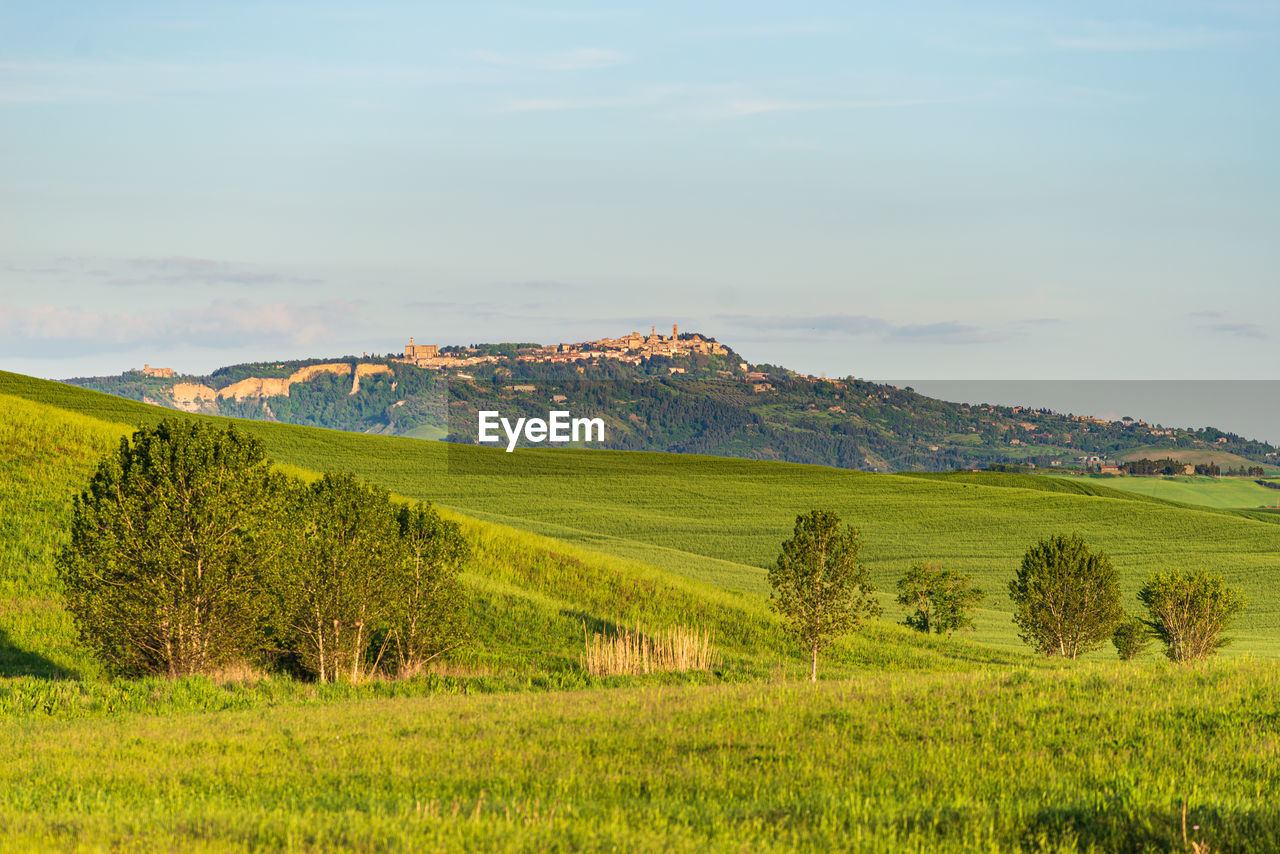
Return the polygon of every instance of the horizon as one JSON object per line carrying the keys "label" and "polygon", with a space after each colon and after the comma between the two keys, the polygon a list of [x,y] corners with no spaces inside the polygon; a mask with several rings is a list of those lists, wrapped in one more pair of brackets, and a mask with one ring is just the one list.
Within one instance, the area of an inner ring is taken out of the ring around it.
{"label": "horizon", "polygon": [[1280,120],[1280,4],[1090,3],[1029,9],[988,2],[959,9],[935,2],[891,9],[812,3],[780,9],[761,3],[599,9],[588,2],[529,7],[490,3],[285,5],[128,3],[12,6],[0,14],[0,107],[5,125],[0,190],[9,202],[0,244],[0,367],[44,377],[113,373],[144,362],[201,366],[352,350],[411,329],[469,340],[580,338],[603,328],[648,326],[650,317],[672,317],[731,342],[749,361],[781,363],[808,374],[1019,380],[1274,378],[1280,250],[1280,168],[1272,154]]}

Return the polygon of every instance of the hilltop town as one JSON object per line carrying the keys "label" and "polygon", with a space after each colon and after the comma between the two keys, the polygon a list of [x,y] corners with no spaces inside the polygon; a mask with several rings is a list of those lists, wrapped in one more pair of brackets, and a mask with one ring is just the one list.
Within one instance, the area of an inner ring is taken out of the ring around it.
{"label": "hilltop town", "polygon": [[[534,363],[571,363],[611,360],[636,365],[654,357],[680,358],[696,354],[709,355],[729,355],[729,350],[724,345],[695,333],[679,334],[678,325],[673,324],[670,338],[658,334],[654,325],[647,337],[635,331],[619,338],[607,338],[575,343],[563,343],[519,349],[515,357],[516,361]],[[476,348],[441,348],[437,345],[415,344],[412,336],[404,348],[404,356],[393,361],[430,369],[443,369],[478,365],[499,361],[503,356],[479,353]]]}
{"label": "hilltop town", "polygon": [[416,437],[466,440],[467,414],[482,408],[512,407],[529,415],[548,406],[588,408],[610,420],[611,445],[621,449],[672,451],[776,459],[882,471],[913,469],[935,470],[996,465],[1121,473],[1131,460],[1182,458],[1183,466],[1218,464],[1225,472],[1280,462],[1276,448],[1215,429],[1179,430],[1130,418],[1114,420],[1016,406],[952,403],[855,377],[827,378],[744,361],[729,347],[700,333],[684,333],[674,324],[669,334],[632,332],[618,337],[548,345],[511,343],[460,345],[419,344],[411,337],[399,352],[232,365],[200,378],[150,364],[119,376],[75,379],[69,382],[122,396],[194,412]]}

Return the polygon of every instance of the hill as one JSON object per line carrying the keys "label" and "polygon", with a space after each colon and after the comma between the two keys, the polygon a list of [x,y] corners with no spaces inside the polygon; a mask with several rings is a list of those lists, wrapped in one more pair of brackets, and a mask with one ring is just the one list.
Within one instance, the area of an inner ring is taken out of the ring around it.
{"label": "hill", "polygon": [[[1001,588],[1029,535],[1078,528],[1115,551],[1128,594],[1144,571],[1189,561],[1222,569],[1248,591],[1250,606],[1231,654],[1280,655],[1273,605],[1280,524],[1120,492],[1094,482],[986,472],[904,476],[720,458],[586,450],[495,452],[479,448],[242,420],[287,471],[306,478],[325,468],[353,469],[406,495],[438,499],[454,509],[476,551],[463,577],[473,604],[474,640],[435,674],[414,680],[319,686],[250,674],[181,679],[104,680],[78,646],[60,602],[50,560],[63,540],[70,499],[102,453],[138,423],[152,423],[173,412],[72,387],[0,373],[0,738],[0,850],[513,850],[757,851],[1184,850],[1187,838],[1214,851],[1270,850],[1280,844],[1280,819],[1269,795],[1280,783],[1275,756],[1280,678],[1275,662],[1237,657],[1189,669],[1146,661],[1053,663],[1014,648]],[[863,527],[878,583],[888,584],[907,560],[926,555],[978,571],[991,592],[977,639],[928,639],[894,624],[896,608],[824,658],[823,683],[795,683],[805,664],[764,606],[760,577],[796,507],[835,506]],[[710,626],[726,662],[712,675],[591,678],[576,666],[585,630],[628,624],[666,625],[676,621]]]}
{"label": "hill", "polygon": [[[993,596],[978,618],[977,640],[1020,649],[1002,592],[1028,545],[1049,534],[1075,530],[1113,555],[1121,572],[1127,607],[1136,609],[1136,587],[1157,569],[1202,567],[1219,571],[1243,589],[1251,604],[1236,633],[1235,652],[1280,653],[1280,604],[1269,594],[1280,573],[1280,516],[1184,506],[1077,481],[991,473],[947,475],[880,475],[823,467],[700,456],[570,449],[522,449],[512,454],[473,446],[339,432],[260,422],[242,422],[241,427],[262,437],[275,460],[311,470],[348,469],[405,497],[430,500],[468,515],[651,566],[677,577],[740,593],[763,608],[766,572],[797,514],[816,506],[834,509],[861,528],[868,542],[864,554],[879,589],[887,591],[914,560],[936,560],[974,575]],[[0,392],[45,400],[60,408],[119,421],[153,421],[168,414],[163,410],[59,384],[0,374]]]}
{"label": "hill", "polygon": [[1249,468],[1259,462],[1230,451],[1206,447],[1166,447],[1147,445],[1127,451],[1120,456],[1123,461],[1166,458],[1189,465],[1216,464],[1223,469]]}
{"label": "hill", "polygon": [[186,411],[353,431],[477,443],[477,412],[494,409],[512,417],[545,417],[551,408],[604,420],[607,439],[594,447],[700,454],[818,464],[870,471],[941,471],[1003,462],[1046,467],[1085,464],[1128,456],[1137,450],[1163,457],[1179,452],[1224,452],[1274,467],[1280,459],[1276,447],[1216,429],[1183,430],[1128,419],[1113,422],[1038,409],[940,401],[904,388],[857,379],[813,377],[770,365],[747,365],[730,349],[717,344],[717,352],[636,351],[644,356],[615,351],[558,351],[569,345],[497,344],[462,348],[420,359],[368,356],[243,364],[221,368],[207,376],[157,376],[135,370],[116,377],[79,378],[68,381],[79,386]]}

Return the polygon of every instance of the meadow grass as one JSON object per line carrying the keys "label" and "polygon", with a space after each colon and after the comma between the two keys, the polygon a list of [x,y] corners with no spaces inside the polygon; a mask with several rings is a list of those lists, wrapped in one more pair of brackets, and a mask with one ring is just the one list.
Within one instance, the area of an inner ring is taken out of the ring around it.
{"label": "meadow grass", "polygon": [[0,848],[78,850],[551,850],[1180,851],[1183,803],[1191,838],[1215,852],[1275,850],[1280,844],[1280,809],[1272,795],[1280,784],[1280,673],[1274,665],[1236,660],[1193,669],[1096,663],[1061,668],[941,674],[861,674],[838,682],[636,687],[624,690],[368,699],[358,703],[273,706],[209,713],[66,720],[37,717],[0,719],[0,820],[7,831]]}

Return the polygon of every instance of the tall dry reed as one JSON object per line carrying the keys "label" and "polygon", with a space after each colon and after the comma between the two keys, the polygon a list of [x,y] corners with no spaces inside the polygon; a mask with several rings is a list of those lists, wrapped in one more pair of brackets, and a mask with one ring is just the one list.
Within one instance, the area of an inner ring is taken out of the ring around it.
{"label": "tall dry reed", "polygon": [[637,625],[635,631],[625,628],[613,635],[595,634],[589,638],[584,624],[585,651],[581,658],[582,668],[591,675],[639,675],[668,671],[711,670],[718,662],[718,656],[713,646],[710,630],[703,628],[692,628],[676,625],[654,635],[645,635]]}

